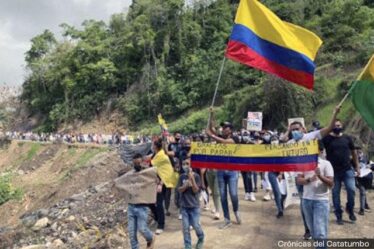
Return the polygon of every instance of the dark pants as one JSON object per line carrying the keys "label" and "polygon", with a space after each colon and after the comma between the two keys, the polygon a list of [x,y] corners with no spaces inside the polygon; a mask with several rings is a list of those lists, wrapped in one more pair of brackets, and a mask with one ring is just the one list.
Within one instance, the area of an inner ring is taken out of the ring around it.
{"label": "dark pants", "polygon": [[244,188],[245,189],[245,193],[249,193],[253,192],[252,176],[252,172],[241,171],[242,176],[243,180]]}
{"label": "dark pants", "polygon": [[258,190],[257,189],[257,174],[259,173],[255,172],[254,172],[252,173],[253,177],[253,181],[254,189]]}
{"label": "dark pants", "polygon": [[[153,214],[154,218],[157,222],[158,224],[157,228],[160,229],[164,229],[165,223],[165,214],[163,202],[164,202],[164,191],[157,193],[156,204],[152,204],[149,206]],[[164,185],[163,189],[165,187]]]}
{"label": "dark pants", "polygon": [[164,185],[162,191],[165,203],[165,210],[168,211],[169,211],[170,204],[171,198],[171,190],[173,189],[169,188],[166,188]]}
{"label": "dark pants", "polygon": [[178,188],[175,188],[174,191],[174,203],[177,208],[180,209],[180,191],[179,193]]}

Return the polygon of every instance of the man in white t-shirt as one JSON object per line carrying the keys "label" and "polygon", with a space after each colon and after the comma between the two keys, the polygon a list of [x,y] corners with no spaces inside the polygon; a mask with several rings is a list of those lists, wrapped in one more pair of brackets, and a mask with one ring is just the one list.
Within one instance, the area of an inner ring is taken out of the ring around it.
{"label": "man in white t-shirt", "polygon": [[341,106],[340,107],[339,105],[335,107],[331,120],[328,126],[318,130],[307,133],[305,128],[301,122],[297,121],[294,122],[290,124],[288,129],[286,133],[279,139],[284,142],[291,143],[302,141],[308,141],[316,139],[320,140],[321,139],[329,134],[335,126],[336,117],[340,110]]}
{"label": "man in white t-shirt", "polygon": [[327,239],[329,218],[329,188],[332,188],[334,183],[334,173],[333,168],[330,162],[322,158],[323,150],[323,145],[320,141],[319,145],[320,151],[320,155],[318,159],[318,167],[313,171],[309,171],[298,173],[297,179],[297,183],[304,186],[303,190],[302,205],[306,222],[310,230],[313,239],[319,241],[319,246],[316,248],[326,248],[325,241]]}
{"label": "man in white t-shirt", "polygon": [[[329,126],[323,128],[319,130],[314,131],[307,133],[305,128],[301,122],[297,121],[291,123],[287,131],[281,138],[282,142],[292,143],[304,141],[308,141],[316,139],[320,140],[329,134],[335,126],[336,117],[340,110],[340,105],[335,107]],[[302,205],[302,201],[300,207],[304,225],[305,231],[304,235],[304,239],[311,239],[310,229],[308,227],[305,217]],[[303,185],[296,184],[298,190],[300,198],[303,196]]]}

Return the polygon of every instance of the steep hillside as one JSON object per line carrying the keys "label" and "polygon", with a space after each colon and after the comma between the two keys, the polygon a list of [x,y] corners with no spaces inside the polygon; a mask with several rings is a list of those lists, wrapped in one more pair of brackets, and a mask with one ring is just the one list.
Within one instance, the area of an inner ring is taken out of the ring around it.
{"label": "steep hillside", "polygon": [[[17,200],[11,200],[0,206],[0,217],[4,218],[1,223],[0,231],[5,232],[0,235],[0,248],[11,248],[3,246],[9,243],[23,243],[19,239],[24,239],[23,244],[29,243],[28,236],[34,241],[46,239],[32,233],[32,228],[39,218],[49,217],[49,219],[64,219],[76,213],[82,214],[85,219],[90,219],[90,224],[100,227],[106,222],[102,220],[108,215],[113,219],[113,213],[109,210],[118,211],[114,205],[108,205],[114,197],[110,182],[117,176],[119,171],[125,169],[125,165],[116,152],[105,147],[95,146],[55,144],[44,144],[29,142],[14,142],[0,150],[0,176],[8,175],[11,179],[11,185],[22,192],[21,198]],[[103,202],[97,200],[102,194]],[[105,213],[99,215],[100,211]],[[107,206],[100,208],[100,205]],[[66,235],[66,239],[71,237]],[[120,208],[123,212],[124,207]]]}

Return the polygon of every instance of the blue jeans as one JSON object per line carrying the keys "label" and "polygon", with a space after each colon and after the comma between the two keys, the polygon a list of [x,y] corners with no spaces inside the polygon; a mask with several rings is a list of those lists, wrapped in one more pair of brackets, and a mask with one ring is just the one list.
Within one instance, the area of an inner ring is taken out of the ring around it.
{"label": "blue jeans", "polygon": [[347,202],[346,207],[347,211],[351,214],[353,214],[354,203],[355,197],[355,180],[354,171],[355,170],[351,169],[344,172],[339,172],[335,173],[334,178],[334,186],[332,190],[332,194],[335,216],[336,214],[337,219],[341,219],[343,211],[341,207],[340,196],[341,188],[341,184],[343,181],[346,188],[347,194]]}
{"label": "blue jeans", "polygon": [[[313,239],[317,241],[322,241],[327,239],[328,230],[329,216],[329,200],[313,200],[303,199],[302,201],[305,218],[311,233]],[[321,247],[316,248],[328,248],[325,246]]]}
{"label": "blue jeans", "polygon": [[[308,224],[307,224],[304,212],[303,205],[302,196],[303,198],[303,185],[300,185],[296,184],[297,190],[299,195],[300,201],[300,211],[302,216],[305,232],[306,233],[310,232],[310,229],[308,228]],[[296,182],[296,179],[295,180]]]}
{"label": "blue jeans", "polygon": [[277,179],[277,174],[274,172],[269,172],[268,174],[268,178],[272,188],[274,196],[274,198],[278,211],[279,212],[283,212],[282,194],[281,194],[279,186]]}
{"label": "blue jeans", "polygon": [[228,204],[227,191],[227,186],[228,186],[234,212],[237,212],[239,207],[238,190],[238,173],[235,171],[219,170],[221,171],[217,171],[218,184],[220,193],[222,209],[223,209],[224,217],[226,220],[230,220],[229,208]]}
{"label": "blue jeans", "polygon": [[128,214],[128,228],[130,239],[131,248],[134,249],[138,249],[139,245],[137,237],[137,231],[139,231],[143,236],[146,240],[148,242],[152,241],[153,237],[153,235],[147,225],[148,213],[148,207],[145,205],[138,205],[130,204],[129,203],[127,212]]}
{"label": "blue jeans", "polygon": [[183,207],[181,208],[182,220],[183,230],[184,244],[185,248],[191,248],[191,243],[190,226],[192,226],[195,231],[197,236],[199,240],[204,240],[204,233],[201,227],[200,222],[200,208],[187,208]]}
{"label": "blue jeans", "polygon": [[366,205],[368,205],[367,200],[366,193],[366,189],[362,184],[358,183],[357,187],[358,187],[360,195],[360,210],[364,210]]}

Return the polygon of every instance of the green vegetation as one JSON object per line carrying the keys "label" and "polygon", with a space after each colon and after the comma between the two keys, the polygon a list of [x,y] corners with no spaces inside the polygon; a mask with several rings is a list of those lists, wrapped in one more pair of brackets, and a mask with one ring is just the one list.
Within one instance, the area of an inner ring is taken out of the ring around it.
{"label": "green vegetation", "polygon": [[17,188],[13,188],[11,185],[11,178],[10,174],[5,174],[0,176],[0,205],[4,204],[5,203],[10,200],[14,199],[19,200],[22,198],[23,194],[22,190],[21,190]]}
{"label": "green vegetation", "polygon": [[77,153],[76,148],[74,148],[73,146],[69,148],[68,151],[69,156],[73,156]]}
{"label": "green vegetation", "polygon": [[[198,131],[206,125],[207,108],[210,104],[226,44],[231,31],[238,0],[194,1],[194,4],[186,6],[184,0],[134,0],[127,14],[114,14],[108,24],[101,21],[89,20],[84,22],[82,30],[67,24],[61,24],[63,41],[56,40],[55,35],[48,30],[31,39],[32,45],[26,56],[27,67],[30,73],[24,82],[22,99],[32,113],[42,115],[44,121],[39,130],[55,130],[62,124],[70,123],[76,120],[90,121],[103,111],[119,110],[123,115],[122,124],[134,130],[144,127],[144,131],[156,132],[156,118],[158,113],[162,113],[172,130],[177,129],[186,132]],[[315,88],[312,92],[229,60],[226,64],[220,87],[217,103],[220,107],[219,118],[232,120],[238,127],[248,111],[263,111],[265,127],[270,128],[284,127],[287,118],[293,116],[304,116],[308,122],[319,117],[323,124],[328,119],[330,108],[338,102],[374,50],[374,7],[371,1],[357,0],[264,0],[263,3],[285,20],[306,27],[319,35],[324,42],[316,61],[317,67]]]}
{"label": "green vegetation", "polygon": [[33,159],[33,157],[37,154],[39,150],[43,145],[39,143],[31,143],[31,144],[30,148],[27,154],[25,159],[24,160],[28,161]]}
{"label": "green vegetation", "polygon": [[17,142],[17,146],[20,148],[21,148],[27,145],[29,145],[25,148],[28,149],[27,153],[20,153],[16,155],[16,159],[17,158],[12,164],[11,168],[15,169],[16,168],[21,164],[24,162],[29,161],[30,161],[37,155],[40,150],[44,145],[40,143],[34,142],[28,142],[20,141],[22,142]]}

